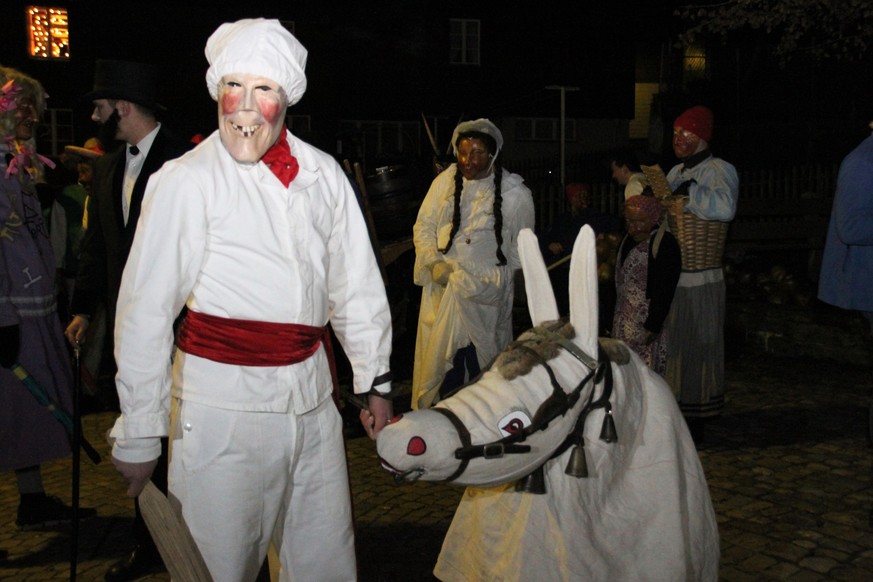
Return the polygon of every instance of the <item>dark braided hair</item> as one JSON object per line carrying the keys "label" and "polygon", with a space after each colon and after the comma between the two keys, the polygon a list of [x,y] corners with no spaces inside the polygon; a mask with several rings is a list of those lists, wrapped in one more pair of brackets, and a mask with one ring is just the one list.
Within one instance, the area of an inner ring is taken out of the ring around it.
{"label": "dark braided hair", "polygon": [[[502,207],[502,166],[495,161],[494,166],[494,177],[495,189],[493,205],[493,209],[495,220],[494,225],[497,248],[496,253],[499,265],[505,265],[507,261],[501,247],[503,242],[502,229],[503,224]],[[457,165],[454,180],[455,187],[453,199],[454,207],[452,221],[452,226],[447,244],[444,249],[439,249],[443,254],[447,253],[452,246],[454,238],[460,227],[461,216],[460,207],[461,193],[463,186],[463,175]],[[462,139],[469,138],[479,139],[485,143],[490,153],[494,153],[497,149],[496,142],[492,136],[481,132],[473,131],[459,134],[455,144],[456,148]]]}
{"label": "dark braided hair", "polygon": [[494,174],[495,186],[495,190],[493,206],[493,210],[495,218],[494,228],[497,245],[497,251],[498,265],[505,265],[507,262],[506,258],[502,251],[502,245],[503,241],[502,232],[503,221],[502,210],[502,191],[501,187],[503,170],[501,165],[495,163],[495,170]]}

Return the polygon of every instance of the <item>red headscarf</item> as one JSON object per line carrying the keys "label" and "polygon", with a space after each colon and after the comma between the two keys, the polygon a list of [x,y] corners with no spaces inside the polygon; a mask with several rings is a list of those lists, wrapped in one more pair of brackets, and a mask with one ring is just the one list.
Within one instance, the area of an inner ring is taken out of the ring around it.
{"label": "red headscarf", "polygon": [[640,210],[653,224],[657,224],[660,220],[662,213],[662,208],[660,202],[652,196],[642,195],[636,195],[627,199],[625,203],[625,208],[634,208]]}

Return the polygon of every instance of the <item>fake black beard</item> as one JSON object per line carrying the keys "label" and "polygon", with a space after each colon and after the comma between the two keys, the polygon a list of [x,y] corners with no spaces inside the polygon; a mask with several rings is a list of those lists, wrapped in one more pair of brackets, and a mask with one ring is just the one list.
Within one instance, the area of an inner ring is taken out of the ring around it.
{"label": "fake black beard", "polygon": [[99,125],[98,134],[98,138],[103,146],[104,151],[109,151],[115,148],[113,147],[121,142],[117,140],[116,135],[120,118],[118,111],[114,109],[112,113],[104,123]]}

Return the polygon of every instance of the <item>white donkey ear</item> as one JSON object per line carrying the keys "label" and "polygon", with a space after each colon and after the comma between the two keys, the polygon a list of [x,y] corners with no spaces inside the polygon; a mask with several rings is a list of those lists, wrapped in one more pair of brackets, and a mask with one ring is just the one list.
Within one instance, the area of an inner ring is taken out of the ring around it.
{"label": "white donkey ear", "polygon": [[580,231],[575,242],[572,254],[569,278],[569,293],[570,319],[576,334],[575,342],[586,353],[596,358],[599,329],[598,314],[598,282],[595,233],[589,225],[584,225]]}
{"label": "white donkey ear", "polygon": [[529,227],[520,231],[518,237],[518,245],[521,263],[523,272],[528,305],[532,323],[535,327],[546,321],[556,320],[559,316],[555,296],[544,260],[540,251],[537,237]]}

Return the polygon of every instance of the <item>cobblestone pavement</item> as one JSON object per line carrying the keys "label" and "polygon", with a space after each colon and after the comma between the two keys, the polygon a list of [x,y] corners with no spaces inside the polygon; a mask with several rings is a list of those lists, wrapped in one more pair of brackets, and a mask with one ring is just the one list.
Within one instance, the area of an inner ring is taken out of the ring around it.
{"label": "cobblestone pavement", "polygon": [[[793,580],[873,580],[873,530],[870,523],[873,494],[871,463],[873,452],[866,433],[873,371],[868,367],[792,358],[773,358],[757,352],[737,351],[727,357],[728,401],[724,415],[707,426],[707,441],[700,451],[719,521],[722,549],[721,580],[730,581]],[[425,483],[398,486],[377,466],[373,442],[350,433],[347,440],[362,581],[433,581],[431,570],[462,490],[455,486]],[[123,497],[121,483],[108,459],[108,449],[102,436],[114,420],[113,412],[89,413],[83,419],[85,433],[105,459],[97,466],[81,456],[81,505],[97,507],[98,517],[80,524],[77,580],[101,580],[107,567],[129,550],[132,503]],[[17,532],[14,523],[17,498],[14,475],[0,474],[0,549],[9,550],[8,560],[0,563],[0,579],[21,581],[68,580],[71,527],[38,532]],[[44,466],[47,490],[69,501],[71,464],[69,460]],[[143,580],[166,581],[170,576],[160,572]]]}

